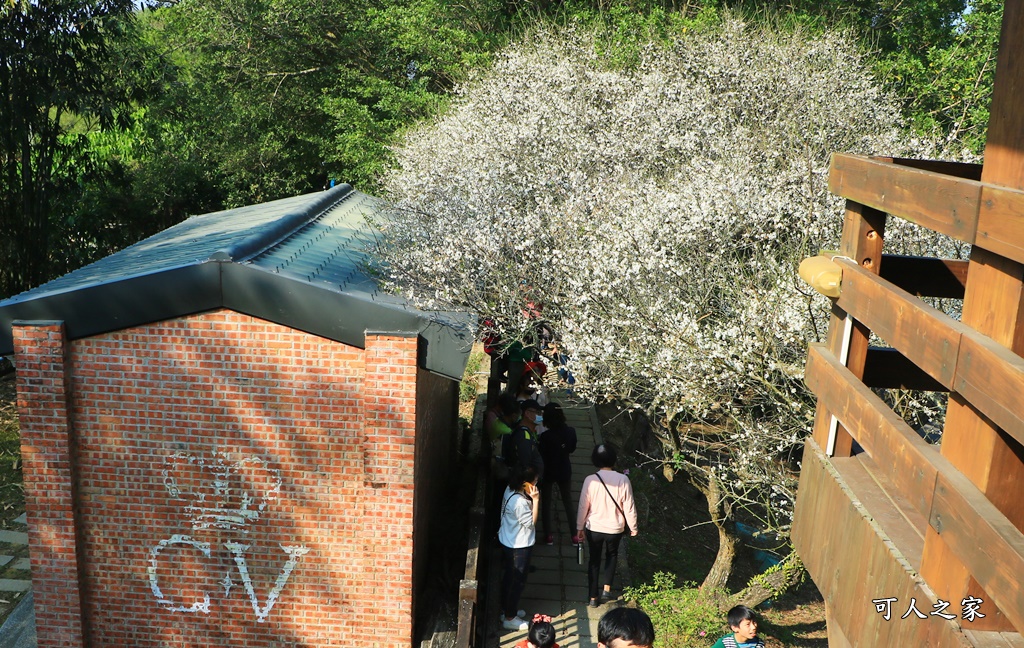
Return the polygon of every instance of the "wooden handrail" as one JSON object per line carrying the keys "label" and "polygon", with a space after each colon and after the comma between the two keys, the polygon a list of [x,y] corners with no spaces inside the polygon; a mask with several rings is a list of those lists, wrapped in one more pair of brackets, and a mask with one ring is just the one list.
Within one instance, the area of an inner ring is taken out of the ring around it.
{"label": "wooden handrail", "polygon": [[[844,270],[838,306],[912,361],[927,374],[948,389],[952,388],[960,336],[969,329],[940,311],[877,275],[843,259],[836,259]],[[928,344],[921,343],[927,338]]]}
{"label": "wooden handrail", "polygon": [[831,192],[871,207],[905,219],[973,245],[976,233],[982,186],[980,182],[913,168],[867,157],[835,153],[831,160],[828,187]]}
{"label": "wooden handrail", "polygon": [[930,511],[936,471],[931,459],[940,454],[912,430],[909,425],[845,367],[823,345],[815,344],[809,347],[805,376],[806,383],[830,413],[834,415],[878,464],[884,475],[916,509],[926,516]]}
{"label": "wooden handrail", "polygon": [[1018,395],[1024,394],[1024,359],[971,328],[946,315],[884,279],[847,260],[836,259],[843,268],[842,290],[836,304],[909,359],[928,375],[946,388],[957,392],[1019,443],[1024,445],[1024,399]]}
{"label": "wooden handrail", "polygon": [[[957,170],[959,166],[952,163],[874,158],[836,153],[831,160],[828,185],[830,191],[853,201],[910,221],[1024,264],[1024,191],[984,183],[980,181],[925,169]],[[964,168],[963,175],[973,175],[973,170]]]}
{"label": "wooden handrail", "polygon": [[805,379],[821,402],[857,440],[904,497],[920,512],[928,517],[929,524],[946,542],[1017,630],[1024,633],[1024,589],[1018,575],[1024,572],[1024,535],[986,497],[974,484],[957,470],[947,459],[926,443],[878,397],[821,345],[812,345],[809,351]]}

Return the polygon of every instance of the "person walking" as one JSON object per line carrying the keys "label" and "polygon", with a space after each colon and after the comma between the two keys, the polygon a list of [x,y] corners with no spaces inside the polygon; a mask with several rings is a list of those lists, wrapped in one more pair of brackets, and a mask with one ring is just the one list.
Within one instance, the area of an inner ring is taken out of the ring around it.
{"label": "person walking", "polygon": [[513,470],[503,497],[498,538],[502,548],[504,572],[501,583],[500,599],[502,610],[500,621],[505,630],[528,630],[528,624],[524,617],[525,611],[517,610],[520,597],[525,586],[536,535],[536,525],[539,514],[539,493],[537,488],[538,476],[533,467],[525,466]]}
{"label": "person walking", "polygon": [[577,444],[577,437],[575,429],[567,424],[566,416],[558,403],[550,403],[544,408],[543,420],[548,429],[539,437],[539,447],[545,470],[540,486],[542,527],[545,535],[545,544],[554,545],[553,506],[553,488],[557,485],[566,516],[566,522],[571,528],[570,536],[576,541],[575,512],[571,500],[570,486],[572,473],[570,454],[575,451]]}
{"label": "person walking", "polygon": [[585,536],[589,550],[588,579],[589,607],[596,607],[601,603],[612,600],[610,589],[615,570],[621,537],[628,531],[632,537],[638,534],[636,509],[630,481],[626,475],[615,470],[617,455],[615,448],[608,444],[597,445],[592,453],[592,463],[599,470],[585,479],[582,487],[578,509],[576,527],[582,530],[577,537],[578,542]]}

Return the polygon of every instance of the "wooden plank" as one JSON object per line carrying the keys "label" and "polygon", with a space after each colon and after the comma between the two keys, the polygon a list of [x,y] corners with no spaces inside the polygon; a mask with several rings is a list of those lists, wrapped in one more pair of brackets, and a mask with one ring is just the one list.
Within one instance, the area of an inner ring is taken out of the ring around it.
{"label": "wooden plank", "polygon": [[880,276],[911,294],[918,296],[963,299],[968,274],[969,262],[964,260],[896,255],[883,255],[883,259]]}
{"label": "wooden plank", "polygon": [[905,219],[969,243],[974,242],[981,195],[981,186],[979,182],[916,169],[860,156],[841,154],[833,154],[828,185],[830,191],[854,201]]}
{"label": "wooden plank", "polygon": [[931,500],[935,477],[934,459],[940,454],[922,439],[876,395],[845,368],[821,345],[810,345],[805,373],[805,381],[827,410],[835,414],[878,465],[881,473],[893,484],[912,506],[926,516],[931,509]]}
{"label": "wooden plank", "polygon": [[823,587],[821,577],[825,573],[824,566],[828,563],[827,546],[822,537],[827,527],[823,525],[823,518],[836,507],[828,506],[826,488],[823,482],[824,468],[818,459],[821,450],[812,439],[805,441],[791,533],[791,539],[808,571],[816,576],[817,582],[828,606],[830,591]]}
{"label": "wooden plank", "polygon": [[828,643],[828,648],[853,648],[853,646],[846,637],[839,622],[835,618],[830,607],[826,603],[826,627]]}
{"label": "wooden plank", "polygon": [[[955,373],[960,337],[966,329],[963,325],[885,280],[860,268],[847,260],[836,259],[843,268],[842,291],[838,300],[838,306],[852,315],[944,387],[951,389]],[[922,340],[928,340],[928,344],[921,344]]]}
{"label": "wooden plank", "polygon": [[1020,634],[989,631],[974,631],[965,628],[964,634],[971,642],[974,648],[1024,648],[1024,639],[1022,639]]}
{"label": "wooden plank", "polygon": [[[474,507],[470,511],[469,521],[468,546],[464,579],[474,581],[478,578],[478,565],[480,549],[483,544],[484,512],[482,508],[478,507]],[[485,486],[481,484],[478,490],[485,490]]]}
{"label": "wooden plank", "polygon": [[474,640],[476,629],[476,604],[470,600],[460,599],[458,605],[458,615],[455,648],[468,648],[474,644]]}
{"label": "wooden plank", "polygon": [[1006,632],[1002,635],[1010,648],[1024,648],[1024,633],[1014,633]]}
{"label": "wooden plank", "polygon": [[953,388],[979,411],[1020,444],[1024,445],[1024,359],[989,338],[971,330],[962,336],[956,373]]}
{"label": "wooden plank", "polygon": [[896,349],[877,347],[871,347],[868,351],[865,367],[863,382],[870,387],[879,388],[945,392],[950,390],[930,377]]}
{"label": "wooden plank", "polygon": [[[805,443],[793,538],[809,572],[820,590],[826,602],[830,645],[841,637],[853,646],[918,646],[967,647],[967,643],[953,623],[934,617],[924,620],[900,619],[911,596],[917,598],[919,607],[926,612],[931,610],[922,603],[933,598],[919,585],[915,571],[879,524],[874,512],[865,506],[873,487],[869,478],[850,480],[850,471],[863,469],[858,457],[827,459],[812,438]],[[876,612],[872,598],[897,597],[889,622]],[[804,508],[801,501],[806,493],[815,501],[814,510]]]}
{"label": "wooden plank", "polygon": [[982,173],[982,164],[934,160],[928,160],[905,158],[896,158],[880,156],[872,156],[873,159],[894,164],[966,179],[980,181]]}
{"label": "wooden plank", "polygon": [[1020,109],[1024,88],[1024,4],[1019,0],[1005,0],[999,51],[985,148],[983,179],[988,182],[1016,189],[1024,189],[1024,114]]}
{"label": "wooden plank", "polygon": [[916,526],[911,524],[908,516],[895,505],[889,494],[900,492],[887,478],[884,471],[873,461],[867,453],[861,453],[852,457],[833,459],[833,464],[843,476],[849,486],[858,496],[860,503],[868,512],[914,569],[919,569],[924,540],[924,531],[928,525],[927,517],[910,506],[912,516]]}
{"label": "wooden plank", "polygon": [[975,245],[1018,262],[1024,262],[1024,192],[990,185],[983,185],[982,189]]}
{"label": "wooden plank", "polygon": [[[963,563],[992,600],[986,602],[995,604],[1018,632],[1024,632],[1024,581],[1019,577],[1024,571],[1024,534],[1009,521],[968,478],[951,466],[939,469],[929,523]],[[993,612],[991,604],[987,611],[982,607],[982,613]]]}

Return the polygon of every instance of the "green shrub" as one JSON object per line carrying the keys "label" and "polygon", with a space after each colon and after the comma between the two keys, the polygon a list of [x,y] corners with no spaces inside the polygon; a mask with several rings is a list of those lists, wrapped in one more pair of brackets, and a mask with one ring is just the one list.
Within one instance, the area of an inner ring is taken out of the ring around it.
{"label": "green shrub", "polygon": [[685,582],[680,586],[676,584],[676,577],[671,573],[659,572],[654,575],[652,583],[626,588],[623,598],[633,602],[650,616],[655,626],[657,648],[706,648],[724,633],[724,618],[717,604],[725,594],[720,592],[702,592],[691,582]]}

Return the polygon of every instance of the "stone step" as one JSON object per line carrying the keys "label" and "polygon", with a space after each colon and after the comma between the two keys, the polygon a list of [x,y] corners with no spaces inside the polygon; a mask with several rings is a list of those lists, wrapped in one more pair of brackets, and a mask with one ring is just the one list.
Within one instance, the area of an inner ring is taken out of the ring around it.
{"label": "stone step", "polygon": [[21,592],[28,591],[31,587],[31,581],[26,580],[4,579],[0,579],[0,592]]}
{"label": "stone step", "polygon": [[2,530],[0,533],[0,542],[27,545],[28,543],[28,534],[25,532],[6,530]]}

